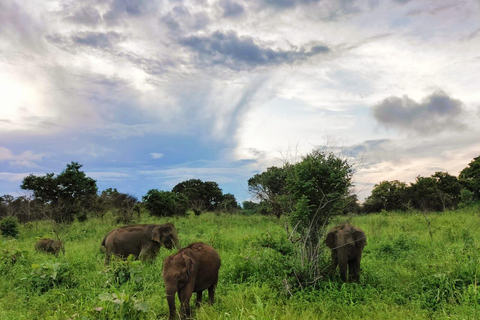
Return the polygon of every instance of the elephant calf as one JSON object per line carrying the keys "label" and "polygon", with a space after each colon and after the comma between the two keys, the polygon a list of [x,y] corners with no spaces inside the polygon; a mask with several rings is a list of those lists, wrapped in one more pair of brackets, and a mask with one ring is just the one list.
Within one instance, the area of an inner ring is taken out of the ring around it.
{"label": "elephant calf", "polygon": [[327,234],[325,241],[326,245],[331,249],[332,255],[332,260],[334,267],[339,266],[341,279],[345,282],[347,281],[347,268],[348,266],[349,278],[354,281],[359,281],[360,263],[363,249],[366,244],[366,236],[363,230],[348,223],[344,223],[331,229]]}
{"label": "elephant calf", "polygon": [[127,258],[131,253],[136,259],[147,260],[154,260],[158,254],[159,250],[162,245],[169,249],[175,247],[179,247],[178,235],[174,225],[170,223],[162,224],[145,224],[125,226],[110,231],[104,238],[101,244],[101,251],[106,252],[105,265],[109,263],[112,254],[121,258]]}
{"label": "elephant calf", "polygon": [[165,258],[163,266],[163,278],[165,283],[167,300],[170,314],[168,319],[174,319],[176,314],[175,305],[175,295],[177,292],[181,304],[180,313],[182,318],[186,316],[190,316],[190,299],[194,291],[197,297],[196,304],[198,306],[202,299],[202,292],[208,288],[209,303],[213,305],[216,287],[218,280],[218,274],[221,263],[220,256],[214,248],[201,242],[197,242],[189,245],[188,247],[181,249],[178,253]]}
{"label": "elephant calf", "polygon": [[35,249],[38,251],[43,251],[57,255],[61,251],[65,254],[65,250],[62,242],[60,241],[52,240],[54,239],[43,238],[38,241],[35,245]]}

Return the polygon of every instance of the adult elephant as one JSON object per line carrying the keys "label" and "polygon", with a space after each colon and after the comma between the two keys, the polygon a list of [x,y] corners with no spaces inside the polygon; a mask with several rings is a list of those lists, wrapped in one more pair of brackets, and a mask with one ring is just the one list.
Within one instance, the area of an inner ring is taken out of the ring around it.
{"label": "adult elephant", "polygon": [[208,288],[208,293],[209,303],[213,305],[215,292],[218,280],[218,274],[221,264],[221,260],[217,251],[212,247],[201,242],[197,242],[189,245],[188,247],[181,249],[178,253],[165,258],[163,266],[163,278],[165,283],[167,300],[169,308],[169,319],[174,319],[176,314],[175,305],[175,295],[177,292],[181,304],[180,311],[181,317],[190,316],[190,299],[193,293],[196,292],[196,304],[198,307],[202,299],[202,292]]}
{"label": "adult elephant", "polygon": [[344,223],[331,229],[327,234],[325,241],[326,245],[331,249],[332,256],[332,260],[334,267],[339,266],[341,279],[345,282],[347,282],[347,266],[348,268],[349,278],[354,281],[359,281],[360,264],[363,250],[366,244],[366,236],[363,230],[348,223]]}
{"label": "adult elephant", "polygon": [[165,224],[145,224],[125,226],[110,231],[104,238],[101,245],[101,251],[106,252],[105,263],[106,266],[109,262],[112,254],[124,259],[133,254],[135,259],[139,259],[143,261],[154,260],[158,254],[160,247],[164,246],[168,249],[175,247],[180,248],[178,234],[173,224],[167,223]]}
{"label": "adult elephant", "polygon": [[43,251],[49,253],[51,253],[57,255],[61,250],[64,254],[65,253],[64,244],[60,241],[55,240],[47,238],[43,238],[43,239],[38,240],[36,244],[35,245],[35,249],[38,251]]}

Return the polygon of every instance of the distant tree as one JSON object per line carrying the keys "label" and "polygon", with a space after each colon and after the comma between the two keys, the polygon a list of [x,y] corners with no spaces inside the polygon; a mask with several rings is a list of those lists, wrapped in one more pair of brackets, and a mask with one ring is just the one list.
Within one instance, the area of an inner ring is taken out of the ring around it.
{"label": "distant tree", "polygon": [[461,171],[459,175],[459,179],[464,188],[471,192],[472,200],[475,201],[480,200],[480,155],[471,161],[466,168]]}
{"label": "distant tree", "polygon": [[356,194],[350,194],[346,197],[345,201],[345,205],[342,213],[345,214],[353,213],[357,214],[361,212],[362,208],[358,200],[358,198]]}
{"label": "distant tree", "polygon": [[118,192],[116,188],[110,188],[103,190],[99,197],[98,196],[94,211],[97,216],[102,218],[110,210],[116,218],[117,222],[126,223],[130,223],[133,219],[135,213],[139,214],[138,200],[134,196],[127,194]]}
{"label": "distant tree", "polygon": [[409,200],[407,187],[406,183],[396,180],[391,181],[383,181],[375,185],[370,196],[366,199],[363,207],[365,212],[378,212],[382,210],[406,210],[408,206],[408,200]]}
{"label": "distant tree", "polygon": [[242,205],[243,210],[248,210],[254,212],[256,212],[257,211],[259,207],[259,203],[256,203],[252,201],[244,201],[243,200]]}
{"label": "distant tree", "polygon": [[241,209],[241,208],[236,200],[235,196],[233,194],[229,193],[225,194],[224,193],[222,201],[220,205],[222,211],[227,212],[231,212],[229,213],[235,212]]}
{"label": "distant tree", "polygon": [[97,195],[97,188],[95,180],[86,176],[84,172],[79,169],[83,166],[76,162],[71,162],[66,169],[56,176],[52,173],[48,173],[44,176],[36,176],[32,174],[24,178],[21,188],[25,190],[31,190],[35,199],[46,205],[48,215],[57,222],[72,222],[75,216],[81,216],[87,210],[92,209],[93,201]]}
{"label": "distant tree", "polygon": [[150,189],[147,193],[142,199],[146,209],[154,216],[164,216],[185,215],[188,208],[188,198],[184,194],[171,192],[167,191],[160,191],[156,189]]}
{"label": "distant tree", "polygon": [[248,180],[248,189],[254,196],[262,202],[264,207],[267,206],[264,210],[272,213],[278,217],[285,213],[290,212],[294,209],[294,206],[288,193],[288,189],[286,188],[288,171],[291,167],[286,165],[282,168],[273,166],[266,169],[266,171],[255,175]]}
{"label": "distant tree", "polygon": [[442,204],[439,198],[438,189],[436,184],[436,180],[432,177],[425,177],[417,176],[415,183],[411,183],[409,190],[413,203],[413,208],[424,211],[439,211],[443,210]]}
{"label": "distant tree", "polygon": [[436,182],[437,190],[438,197],[441,202],[442,206],[442,210],[451,209],[456,209],[458,205],[461,201],[461,193],[462,187],[457,177],[451,175],[446,172],[437,172],[431,176]]}
{"label": "distant tree", "polygon": [[216,182],[209,181],[205,182],[199,179],[191,179],[177,184],[172,190],[175,194],[182,194],[188,198],[188,204],[189,208],[200,211],[213,211],[219,208],[221,203],[223,199],[223,194],[221,190]]}

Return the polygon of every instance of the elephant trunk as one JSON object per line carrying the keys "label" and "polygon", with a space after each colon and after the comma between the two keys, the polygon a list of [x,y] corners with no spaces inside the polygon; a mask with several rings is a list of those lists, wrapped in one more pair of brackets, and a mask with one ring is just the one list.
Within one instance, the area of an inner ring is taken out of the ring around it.
{"label": "elephant trunk", "polygon": [[340,276],[342,280],[342,281],[347,282],[347,274],[348,256],[348,252],[345,246],[337,249],[337,254],[338,264],[340,271]]}

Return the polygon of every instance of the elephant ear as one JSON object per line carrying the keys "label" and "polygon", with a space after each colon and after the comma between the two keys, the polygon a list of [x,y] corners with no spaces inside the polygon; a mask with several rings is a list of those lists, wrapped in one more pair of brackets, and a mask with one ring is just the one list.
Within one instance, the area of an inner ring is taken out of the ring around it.
{"label": "elephant ear", "polygon": [[356,243],[356,247],[361,248],[363,248],[365,245],[366,247],[366,236],[364,232],[364,231],[359,228],[355,228],[354,236]]}
{"label": "elephant ear", "polygon": [[154,228],[151,233],[151,240],[156,242],[161,243],[161,237],[162,233],[160,227],[159,228],[158,226]]}
{"label": "elephant ear", "polygon": [[193,273],[193,267],[194,269],[193,261],[188,255],[184,254],[182,254],[182,257],[185,263],[186,267],[186,275],[190,278]]}
{"label": "elephant ear", "polygon": [[335,235],[336,231],[329,231],[325,240],[325,244],[331,249],[335,248]]}

